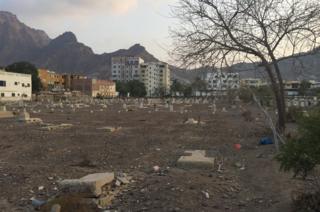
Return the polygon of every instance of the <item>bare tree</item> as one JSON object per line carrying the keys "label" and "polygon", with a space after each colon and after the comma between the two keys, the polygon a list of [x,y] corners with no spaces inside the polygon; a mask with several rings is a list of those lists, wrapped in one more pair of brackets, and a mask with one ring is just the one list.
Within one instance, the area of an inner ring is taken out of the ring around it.
{"label": "bare tree", "polygon": [[279,132],[283,132],[285,128],[285,100],[283,80],[278,63],[279,59],[302,52],[309,51],[317,47],[320,31],[320,0],[179,0],[177,5],[173,7],[174,16],[178,18],[179,22],[178,26],[172,30],[172,34],[174,42],[174,48],[173,53],[182,64],[189,65],[193,65],[198,64],[215,66],[219,65],[226,66],[239,61],[246,62],[251,61],[255,62],[264,67],[267,74],[275,97],[278,113],[278,128]]}

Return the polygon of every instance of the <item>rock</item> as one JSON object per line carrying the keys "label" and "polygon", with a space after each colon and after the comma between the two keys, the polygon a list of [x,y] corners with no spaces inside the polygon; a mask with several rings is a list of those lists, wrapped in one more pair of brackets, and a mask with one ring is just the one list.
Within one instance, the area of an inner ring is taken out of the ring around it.
{"label": "rock", "polygon": [[210,196],[209,193],[204,191],[202,191],[202,192],[207,200],[208,198],[209,200]]}
{"label": "rock", "polygon": [[178,165],[179,167],[188,168],[199,168],[210,169],[214,168],[214,166],[215,158],[210,157],[206,157],[206,151],[202,150],[196,150],[194,151],[187,151],[184,153],[189,155],[187,156],[181,156],[178,161]]}
{"label": "rock", "polygon": [[118,131],[122,129],[121,127],[104,127],[100,128],[96,128],[99,130],[104,130],[111,133]]}
{"label": "rock", "polygon": [[102,191],[102,187],[104,187],[104,186],[112,183],[114,179],[115,178],[114,173],[97,173],[95,174],[91,174],[79,179],[74,179],[64,180],[59,183],[60,186],[62,191],[66,193],[75,193],[87,195],[97,197],[101,195]]}
{"label": "rock", "polygon": [[58,204],[56,204],[52,206],[50,212],[61,212],[61,206]]}
{"label": "rock", "polygon": [[128,177],[117,177],[117,180],[121,182],[121,184],[129,184],[130,182],[130,178]]}
{"label": "rock", "polygon": [[59,130],[68,129],[74,126],[71,124],[61,124],[59,125],[51,125],[44,127],[40,128],[43,130],[51,131],[55,130]]}

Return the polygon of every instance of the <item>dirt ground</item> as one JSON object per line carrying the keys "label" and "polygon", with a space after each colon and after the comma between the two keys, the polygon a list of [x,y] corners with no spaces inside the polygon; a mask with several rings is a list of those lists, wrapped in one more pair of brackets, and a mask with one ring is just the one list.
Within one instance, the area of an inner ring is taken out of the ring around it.
{"label": "dirt ground", "polygon": [[[20,123],[15,120],[0,119],[0,211],[33,211],[30,198],[46,199],[57,193],[57,181],[64,179],[77,178],[93,173],[113,171],[127,173],[135,180],[115,199],[110,207],[110,211],[235,211],[244,211],[253,212],[257,211],[284,212],[291,211],[291,193],[296,187],[297,181],[291,179],[291,175],[279,172],[279,164],[274,160],[275,152],[275,145],[259,146],[258,142],[261,137],[270,135],[263,117],[255,106],[245,106],[253,112],[254,121],[246,122],[239,108],[227,107],[228,112],[221,112],[221,107],[218,103],[218,111],[214,116],[208,104],[174,105],[175,112],[169,112],[169,109],[159,105],[159,111],[155,112],[152,106],[142,109],[134,107],[132,111],[125,112],[120,104],[110,104],[106,110],[98,104],[75,110],[65,107],[52,111],[43,103],[31,103],[27,109],[32,117],[40,118],[46,123],[58,124],[65,123],[74,125],[73,128],[49,131],[41,130],[41,125]],[[224,159],[223,172],[217,172],[217,168],[210,170],[186,170],[177,167],[177,161],[185,150],[207,150],[209,156],[215,157],[217,161]],[[186,118],[200,118],[204,125],[189,125],[183,123]],[[97,129],[105,126],[122,127],[119,131],[112,133]],[[152,168],[157,165],[161,168],[163,174],[155,173]],[[245,163],[245,170],[240,170],[234,163]],[[238,151],[232,146],[239,142],[243,147]],[[180,114],[181,106],[189,112]]]}

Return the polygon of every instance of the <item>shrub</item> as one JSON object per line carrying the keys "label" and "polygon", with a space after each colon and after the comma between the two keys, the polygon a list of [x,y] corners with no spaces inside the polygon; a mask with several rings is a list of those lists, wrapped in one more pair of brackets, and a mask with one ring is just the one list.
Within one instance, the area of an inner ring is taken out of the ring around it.
{"label": "shrub", "polygon": [[316,165],[320,164],[320,110],[318,109],[311,112],[309,117],[300,117],[298,121],[299,129],[299,136],[290,140],[284,145],[282,147],[279,154],[275,157],[280,163],[280,169],[283,171],[294,171],[294,177],[300,175],[305,179],[310,172],[314,169]]}

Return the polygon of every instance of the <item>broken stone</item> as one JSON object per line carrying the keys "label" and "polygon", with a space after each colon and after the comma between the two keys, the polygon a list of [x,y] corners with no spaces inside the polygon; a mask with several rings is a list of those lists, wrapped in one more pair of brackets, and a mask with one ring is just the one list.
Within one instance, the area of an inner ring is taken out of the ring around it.
{"label": "broken stone", "polygon": [[200,120],[200,122],[192,118],[187,119],[184,123],[187,124],[200,124],[198,123],[203,124],[205,123],[203,122],[201,122]]}
{"label": "broken stone", "polygon": [[4,118],[13,118],[14,116],[13,112],[7,111],[0,111],[0,119],[2,118],[6,119]]}
{"label": "broken stone", "polygon": [[121,127],[103,127],[101,128],[96,128],[99,130],[106,130],[108,132],[112,133],[118,131],[122,129]]}
{"label": "broken stone", "polygon": [[74,193],[87,195],[91,196],[98,197],[102,194],[102,189],[104,186],[109,184],[113,182],[115,177],[113,173],[98,173],[94,174],[91,174],[79,179],[74,179],[64,180],[59,183],[60,186],[62,191],[66,193]]}
{"label": "broken stone", "polygon": [[56,204],[52,206],[50,212],[60,212],[61,210],[61,206],[58,204]]}
{"label": "broken stone", "polygon": [[197,150],[193,151],[187,151],[184,153],[188,155],[186,156],[181,156],[178,161],[178,165],[179,167],[188,168],[195,168],[212,169],[214,166],[215,158],[210,157],[206,157],[206,151],[202,150]]}
{"label": "broken stone", "polygon": [[19,114],[19,119],[17,119],[21,122],[28,123],[43,123],[41,119],[39,118],[30,118],[30,114],[24,110],[23,112]]}
{"label": "broken stone", "polygon": [[57,130],[69,129],[70,128],[74,126],[71,124],[61,124],[59,125],[51,125],[44,127],[41,128],[41,129],[50,131]]}

